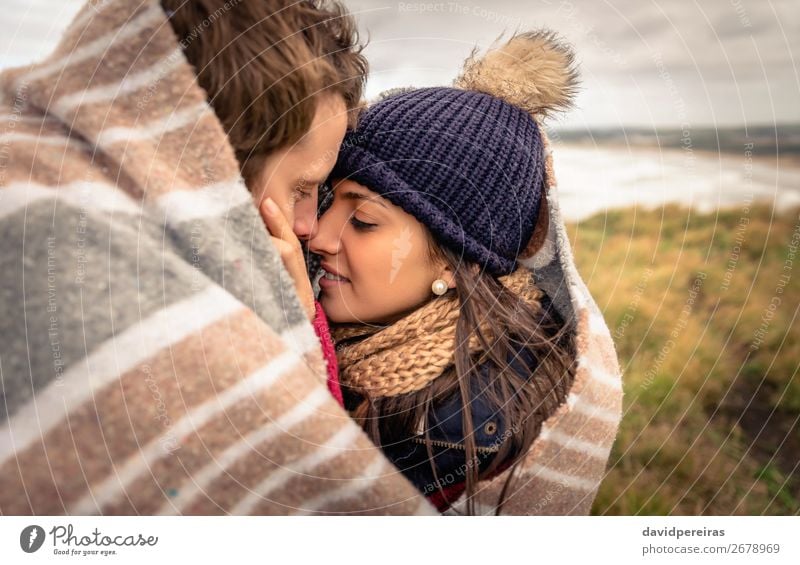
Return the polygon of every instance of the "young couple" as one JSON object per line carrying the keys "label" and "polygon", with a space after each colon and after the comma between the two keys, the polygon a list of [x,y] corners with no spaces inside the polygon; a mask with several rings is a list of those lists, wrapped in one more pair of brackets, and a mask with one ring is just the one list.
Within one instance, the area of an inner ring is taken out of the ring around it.
{"label": "young couple", "polygon": [[[454,87],[392,90],[347,120],[357,98],[348,99],[339,85],[354,76],[342,76],[332,85],[312,94],[314,117],[307,133],[268,157],[249,185],[320,340],[329,366],[329,389],[388,457],[443,512],[466,492],[466,501],[473,500],[479,484],[522,460],[547,419],[564,403],[574,378],[575,352],[571,334],[546,293],[537,287],[532,271],[518,261],[536,253],[547,230],[545,152],[541,121],[548,113],[569,107],[577,79],[570,51],[548,33],[522,33],[482,58],[470,60]],[[319,297],[316,301],[301,246],[320,258]],[[319,220],[316,213],[320,189],[327,182],[331,193]],[[344,67],[351,74],[359,65]]]}
{"label": "young couple", "polygon": [[[3,144],[3,266],[4,307],[2,352],[4,409],[0,442],[0,509],[4,514],[171,513],[370,513],[489,512],[505,503],[504,513],[589,514],[619,423],[622,397],[616,354],[603,318],[574,267],[558,204],[542,118],[569,105],[576,82],[571,53],[547,33],[518,34],[502,47],[469,61],[454,86],[391,92],[367,108],[361,103],[367,69],[350,15],[337,3],[267,1],[230,3],[219,0],[106,0],[84,7],[46,61],[0,75],[2,113],[7,117]],[[307,272],[304,248],[322,260],[320,272]]]}

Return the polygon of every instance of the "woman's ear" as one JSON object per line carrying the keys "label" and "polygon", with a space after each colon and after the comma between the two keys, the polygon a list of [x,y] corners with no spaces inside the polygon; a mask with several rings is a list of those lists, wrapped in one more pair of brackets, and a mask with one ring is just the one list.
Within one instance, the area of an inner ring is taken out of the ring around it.
{"label": "woman's ear", "polygon": [[439,278],[443,279],[448,285],[448,289],[452,289],[456,288],[455,276],[453,270],[446,266],[443,269]]}
{"label": "woman's ear", "polygon": [[455,289],[456,287],[455,277],[452,271],[448,270],[446,274],[446,276],[445,280],[447,281],[449,290],[450,289]]}

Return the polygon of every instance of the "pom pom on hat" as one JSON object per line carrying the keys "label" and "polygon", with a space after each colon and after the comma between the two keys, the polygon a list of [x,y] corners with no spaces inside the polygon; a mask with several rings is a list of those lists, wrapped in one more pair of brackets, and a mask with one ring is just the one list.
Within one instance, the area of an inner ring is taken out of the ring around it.
{"label": "pom pom on hat", "polygon": [[501,99],[525,111],[536,118],[547,117],[553,112],[566,110],[571,107],[578,87],[578,73],[573,51],[551,31],[534,31],[514,35],[506,44],[499,48],[490,50],[479,59],[475,51],[465,62],[462,73],[454,82],[454,87],[485,93]]}

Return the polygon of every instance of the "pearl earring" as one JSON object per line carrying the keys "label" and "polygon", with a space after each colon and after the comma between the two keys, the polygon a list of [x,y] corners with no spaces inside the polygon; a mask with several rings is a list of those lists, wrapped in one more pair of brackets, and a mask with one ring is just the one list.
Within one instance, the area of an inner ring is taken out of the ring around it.
{"label": "pearl earring", "polygon": [[432,284],[432,291],[435,295],[440,296],[447,292],[448,288],[447,282],[442,279],[436,279]]}

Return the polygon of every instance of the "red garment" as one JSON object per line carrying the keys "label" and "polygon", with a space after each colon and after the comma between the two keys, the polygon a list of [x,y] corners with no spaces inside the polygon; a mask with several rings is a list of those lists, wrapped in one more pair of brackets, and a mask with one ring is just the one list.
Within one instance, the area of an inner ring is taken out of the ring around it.
{"label": "red garment", "polygon": [[338,364],[334,346],[330,332],[326,316],[319,302],[315,300],[315,317],[312,323],[316,334],[321,344],[323,355],[327,364],[328,374],[327,384],[331,393],[343,408],[344,406],[343,398],[338,377]]}
{"label": "red garment", "polygon": [[[433,504],[441,514],[447,511],[453,504],[459,500],[466,490],[466,480],[461,482],[446,486],[441,489],[425,495],[429,502]],[[482,482],[491,480],[499,475],[507,469],[513,464],[513,460],[511,459],[499,465],[497,469],[491,474],[484,478]]]}
{"label": "red garment", "polygon": [[440,490],[438,490],[426,495],[427,499],[435,506],[440,513],[443,513],[450,508],[452,504],[456,502],[466,490],[466,482],[462,480],[462,482],[452,485],[447,486]]}

